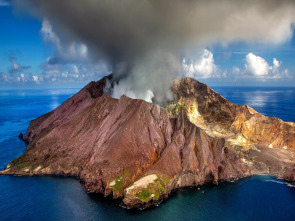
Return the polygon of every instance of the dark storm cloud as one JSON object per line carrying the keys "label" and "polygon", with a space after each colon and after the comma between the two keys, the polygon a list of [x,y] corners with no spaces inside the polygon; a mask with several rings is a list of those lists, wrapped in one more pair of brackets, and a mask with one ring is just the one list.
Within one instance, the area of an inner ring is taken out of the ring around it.
{"label": "dark storm cloud", "polygon": [[[123,72],[123,74],[133,75],[133,79],[137,78],[141,80],[141,76],[152,83],[141,84],[140,88],[156,90],[160,93],[162,86],[156,87],[158,82],[162,82],[170,76],[167,70],[162,71],[164,67],[162,63],[154,61],[163,56],[169,57],[165,65],[180,61],[180,57],[191,47],[203,47],[213,42],[251,41],[276,44],[284,42],[292,37],[292,30],[291,25],[295,20],[294,16],[295,2],[290,0],[283,1],[275,0],[223,0],[118,0],[14,0],[18,7],[30,10],[35,15],[47,19],[52,23],[54,30],[63,41],[70,39],[85,43],[92,58],[97,59],[103,59],[111,65],[116,72]],[[174,65],[175,71],[171,75],[180,71],[180,65]],[[157,75],[150,74],[155,70]],[[146,74],[152,77],[144,76]],[[159,79],[150,79],[154,77]]]}

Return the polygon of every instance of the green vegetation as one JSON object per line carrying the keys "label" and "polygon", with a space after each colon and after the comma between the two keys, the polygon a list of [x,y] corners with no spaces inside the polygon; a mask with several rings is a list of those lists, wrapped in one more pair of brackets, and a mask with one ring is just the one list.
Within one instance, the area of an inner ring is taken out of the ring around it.
{"label": "green vegetation", "polygon": [[124,181],[123,177],[116,177],[116,180],[114,185],[110,187],[114,188],[113,189],[113,192],[119,192],[123,190]]}
{"label": "green vegetation", "polygon": [[149,184],[145,189],[141,189],[140,191],[135,194],[135,196],[142,200],[144,202],[150,199],[153,194],[153,199],[158,200],[161,194],[165,189],[165,182],[166,184],[170,181],[167,179],[166,178],[164,182],[159,176],[154,182],[154,183]]}
{"label": "green vegetation", "polygon": [[[31,162],[25,162],[23,163],[17,164],[16,166],[17,170],[22,171],[20,170],[25,170],[23,169],[28,168],[31,164]],[[28,170],[27,173],[29,172]]]}
{"label": "green vegetation", "polygon": [[39,171],[45,168],[44,165],[41,164],[34,160],[35,161],[28,161],[25,156],[20,156],[9,163],[9,170],[11,171],[15,171],[24,172],[28,174],[32,172],[37,168],[38,168],[38,172]]}
{"label": "green vegetation", "polygon": [[130,175],[128,171],[126,170],[124,170],[122,176],[117,176],[115,180],[115,184],[110,186],[113,190],[113,192],[120,192],[124,191],[125,182],[128,178],[129,180]]}

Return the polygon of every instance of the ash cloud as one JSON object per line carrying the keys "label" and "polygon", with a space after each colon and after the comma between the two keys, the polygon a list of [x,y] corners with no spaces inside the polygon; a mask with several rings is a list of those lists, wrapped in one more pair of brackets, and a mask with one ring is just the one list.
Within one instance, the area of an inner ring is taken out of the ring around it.
{"label": "ash cloud", "polygon": [[89,56],[93,61],[102,60],[109,65],[117,77],[122,79],[114,90],[113,96],[119,97],[122,93],[133,94],[137,97],[149,100],[153,95],[159,100],[169,97],[169,89],[172,83],[172,78],[181,74],[181,60],[192,48],[200,49],[212,43],[221,42],[225,44],[234,41],[258,42],[266,44],[280,44],[292,38],[292,25],[295,20],[295,4],[293,0],[280,1],[276,0],[247,0],[243,1],[231,0],[123,0],[101,0],[97,1],[91,0],[76,1],[70,0],[14,0],[17,9],[25,9],[41,19],[48,19],[52,25],[52,29],[57,33],[62,42],[81,42],[87,45]]}

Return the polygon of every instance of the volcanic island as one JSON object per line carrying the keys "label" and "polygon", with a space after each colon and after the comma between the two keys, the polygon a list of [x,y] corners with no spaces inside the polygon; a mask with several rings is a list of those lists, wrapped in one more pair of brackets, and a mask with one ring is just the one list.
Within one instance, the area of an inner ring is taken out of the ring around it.
{"label": "volcanic island", "polygon": [[91,82],[78,92],[54,110],[31,121],[23,140],[29,144],[23,154],[8,164],[0,174],[5,175],[24,175],[28,176],[43,175],[71,176],[79,178],[84,188],[91,193],[101,193],[105,196],[111,196],[115,199],[122,199],[123,204],[128,208],[146,208],[159,203],[166,199],[173,190],[186,187],[194,187],[210,183],[217,184],[221,182],[231,181],[254,175],[265,174],[270,174],[288,181],[295,181],[295,124],[291,122],[284,122],[277,118],[264,116],[247,105],[236,105],[226,99],[203,83],[191,78],[175,79],[172,88],[173,97],[171,101],[158,104],[150,103],[140,99],[132,99],[124,95],[117,99],[113,98],[105,88],[107,84],[112,86],[117,82],[112,74],[96,82]]}

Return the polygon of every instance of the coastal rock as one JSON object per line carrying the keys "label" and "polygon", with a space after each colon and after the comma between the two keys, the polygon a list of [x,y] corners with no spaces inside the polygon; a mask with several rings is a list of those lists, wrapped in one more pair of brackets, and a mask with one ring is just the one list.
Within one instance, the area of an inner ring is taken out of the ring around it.
{"label": "coastal rock", "polygon": [[79,177],[85,189],[90,192],[97,193],[102,193],[106,196],[111,195],[115,198],[122,198],[125,205],[129,208],[145,208],[157,203],[168,197],[171,191],[178,188],[201,185],[210,182],[217,184],[223,181],[229,181],[256,174],[271,174],[290,180],[294,180],[295,146],[295,127],[293,123],[286,123],[276,118],[263,116],[247,105],[236,105],[227,100],[204,84],[190,78],[176,79],[173,86],[174,100],[161,105],[149,103],[142,100],[129,98],[123,95],[120,99],[114,99],[109,94],[115,80],[111,74],[97,82],[91,82],[80,91],[54,110],[32,121],[23,140],[29,143],[25,152],[9,164],[0,174],[42,175],[63,175]]}
{"label": "coastal rock", "polygon": [[22,132],[21,131],[18,137],[19,139],[23,140],[24,137]]}
{"label": "coastal rock", "polygon": [[295,164],[290,168],[288,169],[284,175],[284,179],[288,181],[295,181]]}

